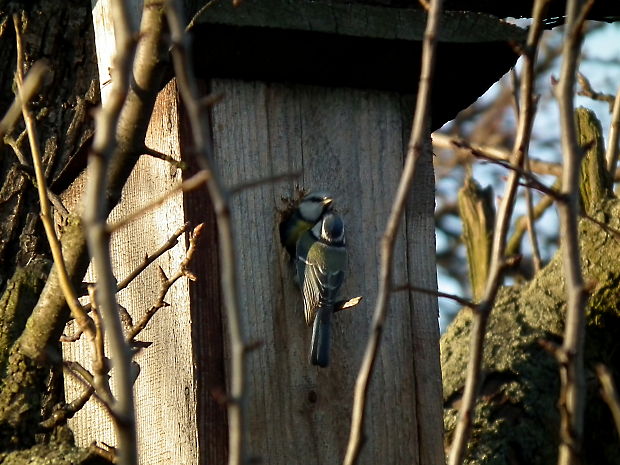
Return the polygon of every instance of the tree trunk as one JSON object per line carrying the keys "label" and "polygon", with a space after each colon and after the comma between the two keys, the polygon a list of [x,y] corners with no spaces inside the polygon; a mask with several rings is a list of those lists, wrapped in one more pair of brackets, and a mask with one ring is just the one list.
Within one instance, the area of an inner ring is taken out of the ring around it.
{"label": "tree trunk", "polygon": [[[480,465],[511,465],[515,463],[546,465],[557,461],[560,421],[558,402],[560,383],[558,366],[554,357],[542,347],[541,340],[559,344],[563,337],[566,306],[565,287],[561,254],[557,252],[552,261],[529,282],[501,289],[491,314],[485,342],[482,381],[466,463]],[[611,413],[601,398],[594,368],[599,363],[606,365],[618,380],[620,361],[620,346],[617,335],[620,330],[620,263],[617,258],[620,254],[620,243],[617,232],[620,228],[620,202],[613,197],[608,177],[601,167],[605,166],[599,124],[588,110],[578,109],[576,113],[580,126],[580,146],[588,152],[583,163],[581,188],[583,205],[589,215],[606,225],[606,229],[590,220],[582,219],[579,226],[583,276],[590,293],[586,311],[586,353],[587,404],[584,430],[583,463],[587,465],[618,465],[620,449]],[[472,316],[470,310],[462,310],[440,341],[444,390],[444,426],[448,444],[455,428],[467,367]]]}

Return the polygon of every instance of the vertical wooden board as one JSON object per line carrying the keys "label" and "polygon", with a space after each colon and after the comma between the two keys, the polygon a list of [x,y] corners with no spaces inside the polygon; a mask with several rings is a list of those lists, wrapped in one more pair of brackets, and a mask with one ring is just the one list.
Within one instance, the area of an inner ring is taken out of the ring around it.
{"label": "vertical wooden board", "polygon": [[[443,437],[443,402],[440,361],[439,356],[439,312],[437,298],[429,294],[409,293],[412,310],[413,348],[415,355],[414,367],[416,383],[416,409],[422,424],[419,429],[420,435],[419,464],[445,464],[445,456],[443,442],[437,439]],[[435,227],[434,215],[428,215],[435,210],[435,190],[432,148],[429,137],[422,156],[417,166],[412,192],[408,200],[405,225],[407,234],[407,254],[409,283],[416,287],[437,290]]]}
{"label": "vertical wooden board", "polygon": [[[171,289],[165,301],[172,305],[160,310],[137,339],[154,343],[134,357],[141,369],[134,388],[140,456],[141,464],[197,463],[196,404],[191,341],[191,325],[187,280],[181,279]],[[184,222],[181,193],[170,195],[165,203],[115,233],[112,238],[111,250],[116,278],[121,280],[141,262],[145,255],[156,251]],[[181,179],[180,172],[172,170],[168,163],[144,156],[136,166],[123,191],[123,201],[112,211],[111,220],[117,220],[147,204],[175,186]],[[177,270],[186,250],[183,237],[180,243],[157,260],[127,288],[119,293],[119,303],[129,311],[135,322],[155,303],[161,284],[157,268],[159,264],[169,277]],[[178,126],[176,102],[176,86],[172,82],[159,94],[146,139],[147,146],[179,158]],[[86,446],[95,440],[114,445],[115,439],[111,423],[101,407],[91,401],[71,422],[78,443]],[[85,341],[63,345],[65,359],[78,360],[86,366],[90,365],[91,351]],[[69,378],[66,382],[67,394],[69,398],[78,392],[78,386]],[[81,180],[68,195],[75,199],[81,198]],[[90,271],[86,280],[95,281]]]}
{"label": "vertical wooden board", "polygon": [[[211,87],[227,97],[213,109],[213,126],[217,168],[229,188],[253,180],[300,171],[300,180],[264,184],[237,194],[230,201],[235,228],[242,294],[242,317],[249,341],[263,344],[248,356],[249,452],[269,464],[313,464],[338,463],[343,457],[349,432],[353,388],[368,335],[376,293],[380,240],[402,167],[404,145],[399,95],[368,91],[216,80]],[[293,283],[292,271],[279,243],[277,227],[280,198],[293,196],[296,184],[310,190],[327,190],[335,196],[337,209],[345,219],[350,260],[343,295],[349,297],[363,294],[365,301],[355,310],[340,313],[334,317],[331,365],[326,369],[316,368],[307,363],[311,329],[305,325],[299,292]],[[381,350],[371,386],[366,433],[368,438],[361,463],[418,463],[413,328],[409,296],[405,292],[393,294]],[[402,227],[395,256],[394,284],[408,282],[408,256]],[[434,243],[433,237],[426,237],[426,243]],[[432,219],[432,208],[426,214]]]}

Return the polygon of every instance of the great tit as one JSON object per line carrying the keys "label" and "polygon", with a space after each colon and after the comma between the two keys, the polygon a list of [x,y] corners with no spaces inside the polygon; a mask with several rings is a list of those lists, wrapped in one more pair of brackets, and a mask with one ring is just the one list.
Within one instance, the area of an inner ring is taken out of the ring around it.
{"label": "great tit", "polygon": [[322,217],[327,212],[331,210],[333,199],[329,194],[322,192],[311,192],[302,198],[299,204],[290,216],[280,223],[279,228],[281,242],[293,260],[295,257],[295,252],[297,243],[301,236],[312,228]]}
{"label": "great tit", "polygon": [[335,307],[338,292],[343,282],[347,259],[345,244],[344,224],[341,217],[329,211],[322,218],[313,228],[302,235],[297,244],[296,251],[296,263],[297,273],[302,293],[306,323],[313,327],[310,360],[312,364],[325,367],[329,364],[330,325],[331,319]]}

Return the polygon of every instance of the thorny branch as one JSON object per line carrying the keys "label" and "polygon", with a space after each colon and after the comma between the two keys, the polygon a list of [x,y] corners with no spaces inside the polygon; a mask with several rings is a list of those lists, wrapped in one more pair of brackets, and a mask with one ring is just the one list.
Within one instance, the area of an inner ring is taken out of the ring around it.
{"label": "thorny branch", "polygon": [[41,427],[50,430],[59,425],[64,424],[75,415],[78,411],[82,409],[86,403],[92,396],[94,392],[94,388],[91,386],[85,386],[81,394],[69,403],[54,410],[50,416],[41,422]]}
{"label": "thorny branch", "polygon": [[581,272],[581,267],[578,232],[579,196],[579,180],[582,155],[578,146],[573,102],[575,86],[575,78],[582,37],[584,17],[594,1],[570,0],[567,4],[566,15],[567,19],[563,53],[563,60],[557,90],[557,97],[559,102],[561,131],[561,142],[564,164],[561,189],[564,200],[557,205],[560,219],[560,238],[567,294],[567,308],[564,341],[560,350],[566,355],[566,363],[560,363],[561,390],[559,403],[561,421],[558,463],[562,465],[575,465],[580,462],[585,398],[585,379],[583,361],[583,349],[585,333],[585,306],[587,297]]}
{"label": "thorny branch", "polygon": [[246,432],[245,406],[246,402],[246,373],[245,360],[247,352],[240,316],[237,267],[232,227],[227,195],[212,166],[213,156],[209,133],[210,123],[206,111],[208,107],[201,103],[199,91],[190,61],[189,44],[181,18],[181,6],[179,1],[168,1],[166,10],[166,14],[171,33],[172,45],[172,57],[179,90],[188,114],[199,165],[212,175],[207,183],[210,197],[214,206],[220,244],[221,282],[230,338],[231,358],[228,411],[229,431],[229,465],[240,465],[246,462],[245,438]]}
{"label": "thorny branch", "polygon": [[[146,269],[151,264],[166,252],[176,246],[179,238],[189,228],[189,222],[178,228],[163,245],[149,255],[145,256],[142,262],[138,265],[122,280],[117,284],[117,293],[124,289]],[[78,340],[82,333],[79,329],[75,334],[61,336],[61,342],[69,343]],[[123,307],[119,305],[119,309],[122,321],[132,325],[131,321],[131,317]],[[92,307],[92,303],[85,304],[85,309],[89,311]],[[91,296],[90,301],[95,302],[94,298]],[[91,289],[89,286],[89,294]]]}
{"label": "thorny branch", "polygon": [[97,277],[97,303],[103,317],[109,341],[110,354],[115,368],[116,401],[110,405],[113,416],[119,451],[118,460],[121,465],[133,465],[137,463],[137,446],[135,424],[135,417],[130,349],[124,338],[115,296],[117,287],[113,273],[109,247],[110,237],[106,229],[108,180],[108,167],[117,146],[115,133],[123,105],[128,94],[136,43],[129,19],[130,15],[127,4],[121,0],[115,0],[110,3],[115,35],[116,51],[111,71],[112,85],[109,97],[97,115],[96,122],[96,129],[88,165],[88,179],[85,196],[86,206],[84,217],[89,248]]}
{"label": "thorny branch", "polygon": [[402,218],[406,200],[409,194],[418,161],[422,154],[425,141],[427,137],[430,93],[434,67],[436,43],[442,7],[442,0],[432,0],[428,15],[423,44],[422,66],[413,125],[404,168],[381,243],[381,255],[379,285],[371,329],[361,366],[357,377],[354,394],[351,428],[344,464],[353,465],[358,461],[363,442],[367,397],[370,379],[376,359],[386,316],[388,302],[392,285],[391,281],[393,256],[395,240]]}
{"label": "thorny branch", "polygon": [[189,228],[189,222],[186,222],[185,224],[178,228],[166,242],[158,249],[150,255],[146,255],[143,261],[128,275],[120,282],[118,284],[117,291],[121,291],[125,288],[141,273],[153,262],[167,251],[173,248],[178,242],[178,238]]}
{"label": "thorny branch", "polygon": [[197,244],[204,227],[204,222],[195,227],[190,236],[188,249],[176,273],[168,279],[161,267],[159,269],[162,280],[161,288],[156,302],[131,329],[126,336],[127,341],[131,343],[140,332],[144,329],[155,314],[159,309],[169,305],[164,300],[169,290],[179,278],[186,277],[192,281],[196,280],[196,276],[187,268],[196,250]]}
{"label": "thorny branch", "polygon": [[[506,190],[499,208],[492,246],[490,269],[485,290],[479,306],[479,311],[475,313],[471,331],[470,356],[461,406],[459,410],[459,417],[449,455],[449,465],[459,465],[463,463],[472,428],[475,404],[482,370],[482,354],[487,322],[501,282],[504,268],[506,238],[520,176],[519,172],[512,170],[506,183]],[[523,76],[522,74],[519,106],[520,110],[518,127],[510,164],[521,169],[528,149],[533,117],[533,102],[534,68],[539,40],[542,34],[542,20],[549,0],[537,0],[534,5],[533,17],[524,51]]]}

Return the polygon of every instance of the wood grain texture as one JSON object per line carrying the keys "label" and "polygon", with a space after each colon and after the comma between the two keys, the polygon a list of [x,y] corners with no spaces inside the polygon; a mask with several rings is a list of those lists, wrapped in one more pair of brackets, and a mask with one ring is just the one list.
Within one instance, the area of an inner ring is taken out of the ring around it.
{"label": "wood grain texture", "polygon": [[[264,184],[237,194],[231,200],[231,212],[235,227],[242,294],[242,312],[248,340],[262,343],[248,358],[249,452],[267,464],[317,464],[338,463],[343,457],[349,431],[353,387],[363,353],[376,294],[380,239],[402,166],[409,128],[398,94],[368,91],[219,80],[213,82],[213,91],[225,93],[225,100],[213,109],[213,128],[217,167],[228,188],[253,180],[299,171],[300,180]],[[366,433],[368,437],[361,463],[443,463],[441,439],[441,390],[438,356],[437,299],[400,293],[392,296],[380,354],[372,381]],[[305,325],[300,295],[293,282],[292,270],[279,243],[277,228],[282,199],[293,196],[297,184],[308,190],[327,190],[336,197],[335,207],[345,220],[349,253],[348,272],[342,294],[347,297],[364,295],[364,302],[354,310],[340,313],[334,318],[331,364],[326,370],[309,365],[310,329]],[[433,216],[434,183],[430,156],[420,168],[408,212],[406,227],[401,228],[395,256],[394,284],[409,283],[436,289]]]}
{"label": "wood grain texture", "polygon": [[[181,279],[171,289],[166,300],[172,306],[161,309],[137,339],[154,343],[134,358],[141,369],[135,386],[137,426],[141,464],[197,463],[196,398],[191,341],[191,318],[189,308],[189,293],[187,281]],[[164,204],[118,231],[112,238],[111,251],[117,279],[122,279],[141,262],[145,254],[151,253],[161,246],[185,221],[181,193],[172,195]],[[140,160],[123,191],[123,201],[112,211],[111,220],[117,220],[147,204],[180,182],[181,174],[172,172],[169,164],[146,156]],[[157,265],[161,266],[168,276],[177,270],[185,251],[185,244],[182,239],[176,247],[162,256],[127,288],[119,293],[119,303],[133,315],[134,324],[155,303],[160,284]],[[147,146],[179,158],[178,117],[175,85],[171,82],[159,95],[146,140]],[[71,422],[79,444],[86,446],[94,440],[114,444],[115,440],[110,420],[96,403],[90,402]],[[77,360],[90,368],[90,349],[83,339],[76,343],[64,344],[64,359]],[[81,198],[83,179],[66,195],[75,203]],[[78,386],[69,378],[66,382],[67,397],[71,399],[78,391]],[[95,281],[90,272],[85,279]]]}

